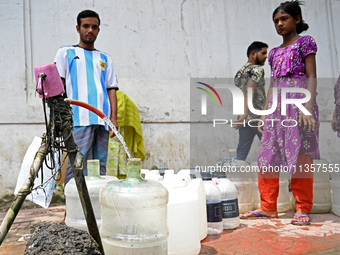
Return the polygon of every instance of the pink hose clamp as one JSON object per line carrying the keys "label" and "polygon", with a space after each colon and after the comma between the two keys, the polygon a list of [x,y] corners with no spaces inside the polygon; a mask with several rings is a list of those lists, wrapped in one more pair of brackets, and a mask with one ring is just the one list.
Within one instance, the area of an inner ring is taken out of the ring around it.
{"label": "pink hose clamp", "polygon": [[65,93],[63,84],[56,66],[56,63],[49,63],[51,64],[40,65],[35,67],[34,70],[36,80],[37,84],[36,90],[39,94],[39,98],[43,98],[43,92],[41,84],[41,79],[43,79],[43,86],[45,97],[46,98],[53,97]]}

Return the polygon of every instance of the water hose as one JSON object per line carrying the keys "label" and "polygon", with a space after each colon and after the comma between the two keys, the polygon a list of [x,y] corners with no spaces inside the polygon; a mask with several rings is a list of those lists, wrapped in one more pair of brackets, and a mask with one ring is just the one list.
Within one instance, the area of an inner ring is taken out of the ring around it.
{"label": "water hose", "polygon": [[98,109],[94,107],[93,106],[81,101],[68,98],[66,98],[65,101],[72,105],[76,105],[84,108],[93,112],[98,115],[101,119],[104,119],[106,116],[103,112]]}
{"label": "water hose", "polygon": [[121,142],[128,157],[128,158],[132,158],[130,151],[129,151],[125,142],[124,139],[110,120],[103,112],[89,104],[81,101],[68,98],[65,98],[65,101],[72,105],[76,105],[84,108],[98,115],[101,119],[108,124],[119,140]]}

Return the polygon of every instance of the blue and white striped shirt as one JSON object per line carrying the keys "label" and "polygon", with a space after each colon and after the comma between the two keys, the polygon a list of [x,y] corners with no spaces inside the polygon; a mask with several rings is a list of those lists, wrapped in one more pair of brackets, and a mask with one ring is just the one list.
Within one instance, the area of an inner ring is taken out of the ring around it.
{"label": "blue and white striped shirt", "polygon": [[[116,76],[111,57],[107,54],[96,50],[87,50],[77,46],[66,46],[59,49],[56,55],[55,60],[57,68],[61,77],[65,79],[67,97],[87,103],[102,111],[109,118],[111,113],[110,102],[108,96],[107,89],[118,89],[118,85]],[[108,130],[108,128],[104,121],[95,114],[82,107],[72,105],[73,109],[73,114],[74,126],[105,125]]]}

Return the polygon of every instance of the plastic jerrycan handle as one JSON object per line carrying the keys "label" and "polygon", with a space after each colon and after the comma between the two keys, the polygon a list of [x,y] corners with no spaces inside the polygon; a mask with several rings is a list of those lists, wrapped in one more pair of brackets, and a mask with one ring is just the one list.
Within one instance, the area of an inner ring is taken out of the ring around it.
{"label": "plastic jerrycan handle", "polygon": [[201,178],[201,173],[197,171],[194,171],[194,169],[181,169],[177,174],[177,175],[184,176],[188,176],[191,178],[189,178],[192,182],[191,177],[189,176],[194,176],[196,178]]}
{"label": "plastic jerrycan handle", "polygon": [[153,180],[155,181],[159,181],[163,178],[160,175],[159,170],[149,170],[151,171],[147,171],[145,175],[145,179]]}
{"label": "plastic jerrycan handle", "polygon": [[149,170],[147,169],[141,169],[141,175],[144,180],[145,178],[145,177],[149,172]]}
{"label": "plastic jerrycan handle", "polygon": [[192,170],[189,169],[181,169],[177,174],[181,175],[185,176],[183,175],[188,175],[188,176],[192,173],[190,171]]}
{"label": "plastic jerrycan handle", "polygon": [[[186,187],[188,185],[188,181],[186,177],[184,176],[180,176],[176,174],[172,180],[172,187],[175,188],[179,188]],[[189,175],[188,178],[190,179]]]}

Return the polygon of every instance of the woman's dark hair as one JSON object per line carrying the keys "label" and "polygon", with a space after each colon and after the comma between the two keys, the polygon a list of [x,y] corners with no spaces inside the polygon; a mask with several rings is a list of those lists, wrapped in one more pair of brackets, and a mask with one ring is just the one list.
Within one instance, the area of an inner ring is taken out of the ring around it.
{"label": "woman's dark hair", "polygon": [[80,12],[77,17],[77,25],[80,26],[81,24],[81,19],[84,18],[93,17],[98,19],[98,25],[100,25],[100,20],[99,15],[95,12],[91,10],[85,10],[81,12]]}
{"label": "woman's dark hair", "polygon": [[309,27],[307,23],[306,24],[302,18],[302,14],[301,10],[300,5],[303,5],[303,2],[297,0],[293,0],[291,1],[287,1],[283,3],[280,4],[279,7],[276,8],[273,13],[273,20],[275,15],[275,14],[279,12],[279,11],[283,11],[291,15],[294,19],[298,16],[300,16],[301,20],[297,25],[296,28],[297,35],[304,31],[308,30]]}

